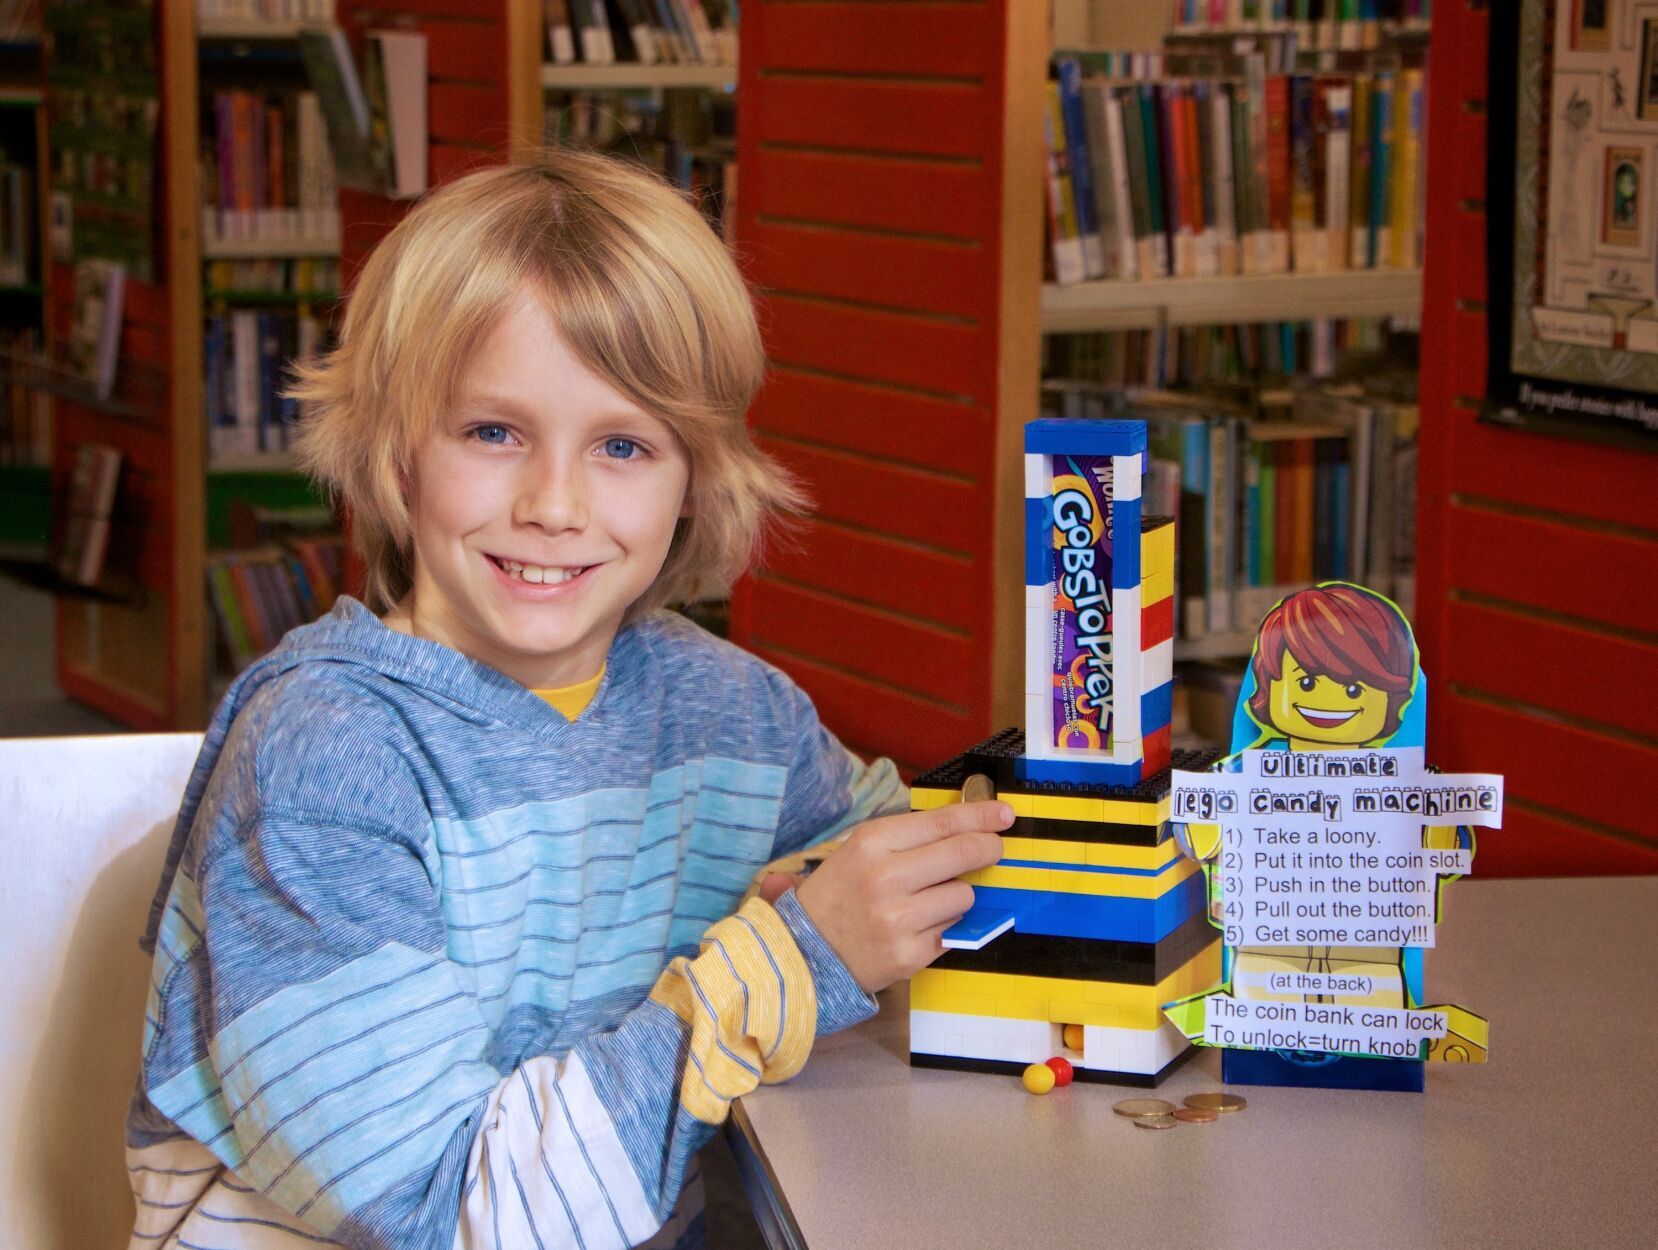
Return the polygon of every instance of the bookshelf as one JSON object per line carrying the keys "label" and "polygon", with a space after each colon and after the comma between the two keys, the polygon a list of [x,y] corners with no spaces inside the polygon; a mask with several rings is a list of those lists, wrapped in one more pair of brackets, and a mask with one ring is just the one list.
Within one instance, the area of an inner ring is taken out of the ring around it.
{"label": "bookshelf", "polygon": [[540,85],[546,90],[602,90],[700,88],[730,91],[736,87],[737,67],[733,65],[673,64],[645,66],[636,64],[594,65],[562,65],[544,64],[541,69]]}
{"label": "bookshelf", "polygon": [[1066,287],[1046,282],[1041,292],[1041,329],[1044,334],[1176,326],[1303,320],[1330,317],[1415,317],[1421,308],[1422,276],[1420,271],[1371,270],[1159,279],[1148,281],[1095,280]]}
{"label": "bookshelf", "polygon": [[[35,380],[55,395],[57,458],[78,441],[109,442],[123,452],[124,479],[116,523],[127,522],[137,547],[135,592],[112,602],[60,597],[56,615],[57,678],[64,692],[141,731],[199,728],[212,708],[214,655],[208,603],[207,552],[227,500],[291,504],[299,480],[286,452],[216,458],[209,468],[203,395],[204,264],[216,260],[341,256],[343,281],[408,205],[358,193],[342,193],[342,212],[351,225],[338,239],[203,241],[199,154],[204,49],[255,65],[292,54],[274,47],[298,33],[298,23],[198,22],[196,0],[155,0],[144,17],[154,41],[160,109],[156,140],[154,281],[128,281],[116,396],[95,402],[79,387],[48,375]],[[424,28],[431,34],[428,73],[432,104],[431,181],[437,184],[480,162],[501,159],[512,146],[537,142],[539,125],[539,6],[526,0],[502,0],[492,5],[412,0],[341,13],[341,26],[359,49],[363,29],[395,26]],[[48,270],[50,323],[61,336],[74,314],[65,288],[70,267],[58,263]]]}
{"label": "bookshelf", "polygon": [[[857,751],[892,756],[907,772],[929,767],[1002,726],[1023,723],[1022,428],[1037,412],[1043,334],[1336,316],[1386,316],[1418,312],[1422,274],[1383,270],[1044,285],[1044,101],[1053,46],[1154,45],[1170,30],[1172,7],[1110,2],[1055,5],[1050,42],[1047,5],[1033,0],[995,0],[987,4],[854,3],[803,5],[763,0],[744,6],[737,245],[763,298],[762,322],[774,371],[751,416],[759,442],[808,482],[819,511],[733,595],[732,637],[790,672],[812,694],[827,722]],[[1183,659],[1247,653],[1248,639],[1226,632],[1181,650]]]}

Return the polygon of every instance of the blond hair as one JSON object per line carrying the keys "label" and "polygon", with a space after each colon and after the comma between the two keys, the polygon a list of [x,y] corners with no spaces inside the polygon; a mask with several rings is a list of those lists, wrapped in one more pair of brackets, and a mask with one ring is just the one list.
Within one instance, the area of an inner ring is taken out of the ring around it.
{"label": "blond hair", "polygon": [[763,379],[765,361],[749,292],[726,249],[683,194],[641,168],[599,155],[555,148],[529,164],[500,165],[463,177],[428,196],[372,251],[349,297],[339,345],[323,359],[297,367],[290,392],[307,406],[296,444],[301,463],[350,508],[354,544],[367,565],[366,602],[385,612],[407,595],[414,574],[409,513],[404,494],[415,450],[455,402],[468,361],[522,291],[542,298],[563,340],[589,370],[674,429],[690,459],[689,515],[680,521],[662,570],[628,615],[721,592],[759,555],[763,535],[783,514],[804,512],[808,500],[796,480],[752,444],[744,416]]}

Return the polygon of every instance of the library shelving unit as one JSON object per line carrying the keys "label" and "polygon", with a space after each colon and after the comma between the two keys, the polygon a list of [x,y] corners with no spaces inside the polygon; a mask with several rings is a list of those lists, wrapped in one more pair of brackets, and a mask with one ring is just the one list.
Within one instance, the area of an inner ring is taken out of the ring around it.
{"label": "library shelving unit", "polygon": [[1495,426],[1478,420],[1486,390],[1487,324],[1486,182],[1489,162],[1506,158],[1487,149],[1489,9],[1477,0],[1450,0],[1433,5],[1433,44],[1458,53],[1432,59],[1429,101],[1428,237],[1422,350],[1417,629],[1425,670],[1434,681],[1428,740],[1434,761],[1448,769],[1502,772],[1506,777],[1504,828],[1480,839],[1481,874],[1568,875],[1658,871],[1658,823],[1644,783],[1658,766],[1658,635],[1651,588],[1658,583],[1658,530],[1652,500],[1653,455]]}
{"label": "library shelving unit", "polygon": [[702,88],[729,90],[736,86],[737,66],[721,64],[660,64],[649,66],[626,63],[610,65],[542,65],[540,82],[543,88],[551,90],[597,90]]}
{"label": "library shelving unit", "polygon": [[[155,0],[153,7],[160,103],[156,145],[156,281],[127,283],[117,397],[104,404],[59,387],[55,440],[60,465],[64,449],[86,439],[119,446],[127,469],[117,524],[130,517],[141,538],[135,592],[115,602],[60,597],[57,608],[57,678],[63,691],[138,730],[194,729],[206,722],[213,660],[205,581],[209,476],[202,388],[203,260],[198,159],[199,39],[195,0]],[[539,121],[539,7],[528,0],[499,0],[495,4],[406,0],[367,11],[341,5],[341,25],[357,45],[363,29],[396,26],[429,30],[430,178],[435,185],[478,163],[505,158],[509,143],[533,136]],[[329,254],[337,246],[347,278],[407,205],[381,197],[342,192],[342,216],[349,225],[338,242],[318,242],[310,254]],[[232,490],[257,490],[258,481],[291,471],[292,461],[279,455],[224,466]],[[214,23],[204,33],[214,39],[292,38],[298,27]],[[49,308],[53,328],[61,337],[73,317],[68,267],[59,264]],[[213,255],[298,254],[292,245],[216,246]]]}
{"label": "library shelving unit", "polygon": [[[857,750],[891,756],[907,769],[926,768],[1023,716],[1022,427],[1038,414],[1040,338],[1046,333],[1341,316],[1413,314],[1419,309],[1421,274],[1385,271],[1048,285],[1042,284],[1044,141],[1042,110],[1050,50],[1046,4],[1031,0],[966,3],[759,3],[744,5],[740,86],[738,246],[763,297],[762,318],[773,368],[752,422],[761,443],[810,485],[818,511],[733,597],[732,636],[792,673],[813,696],[829,725]],[[1185,648],[1183,658],[1247,653],[1248,639],[1227,635]],[[1071,37],[1087,28],[1070,5]]]}
{"label": "library shelving unit", "polygon": [[[28,327],[45,334],[51,272],[46,260],[47,180],[47,128],[39,36],[0,43],[0,124],[8,158],[31,155],[36,194],[34,201],[32,263],[20,282],[0,287],[0,327],[8,332]],[[49,465],[25,449],[18,439],[7,462],[0,464],[0,545],[28,552],[43,546],[49,524]],[[19,150],[12,150],[11,139],[17,138]],[[0,396],[9,399],[1,385]]]}

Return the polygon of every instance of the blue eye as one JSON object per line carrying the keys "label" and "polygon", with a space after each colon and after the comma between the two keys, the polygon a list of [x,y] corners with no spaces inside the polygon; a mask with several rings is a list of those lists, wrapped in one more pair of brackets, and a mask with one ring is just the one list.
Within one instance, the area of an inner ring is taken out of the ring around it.
{"label": "blue eye", "polygon": [[1316,686],[1316,678],[1309,676],[1304,676],[1299,679],[1298,685],[1303,692],[1312,692]]}
{"label": "blue eye", "polygon": [[510,433],[504,426],[491,424],[474,427],[472,433],[479,441],[491,445],[504,445],[511,437]]}
{"label": "blue eye", "polygon": [[639,450],[638,446],[634,441],[624,438],[613,438],[606,440],[604,447],[606,455],[614,459],[623,460],[632,459]]}
{"label": "blue eye", "polygon": [[1345,693],[1348,697],[1357,700],[1363,692],[1363,686],[1358,683],[1353,683],[1345,686]]}

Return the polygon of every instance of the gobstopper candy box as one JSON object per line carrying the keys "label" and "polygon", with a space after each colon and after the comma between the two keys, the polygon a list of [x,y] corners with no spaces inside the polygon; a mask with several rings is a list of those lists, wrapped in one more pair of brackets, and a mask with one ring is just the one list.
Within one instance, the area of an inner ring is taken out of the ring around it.
{"label": "gobstopper candy box", "polygon": [[1142,516],[1140,483],[1145,464],[1146,428],[1142,421],[1040,420],[1027,425],[1025,442],[1026,752],[1016,766],[1020,779],[1133,785],[1169,765],[1173,651],[1174,521]]}
{"label": "gobstopper candy box", "polygon": [[[910,982],[910,1048],[912,1065],[1015,1074],[1057,1055],[1071,1061],[1077,1080],[1154,1087],[1191,1052],[1185,1037],[1163,1018],[1161,1005],[1216,984],[1220,973],[1220,935],[1207,919],[1203,871],[1178,851],[1169,823],[1169,777],[1166,771],[1136,786],[1024,780],[1015,775],[1025,741],[1017,729],[1004,732],[913,781],[912,808],[921,811],[959,801],[966,777],[986,773],[1015,813],[1001,863],[965,878],[975,890],[974,909],[945,934],[946,952]],[[1212,761],[1210,753],[1175,752],[1177,767],[1202,769]]]}

